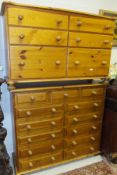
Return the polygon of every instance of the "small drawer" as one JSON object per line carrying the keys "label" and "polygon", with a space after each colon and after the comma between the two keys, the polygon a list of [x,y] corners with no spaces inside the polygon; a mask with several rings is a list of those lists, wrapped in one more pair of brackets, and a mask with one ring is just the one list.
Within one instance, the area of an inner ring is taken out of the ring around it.
{"label": "small drawer", "polygon": [[[112,42],[113,36],[103,35],[96,34],[84,33],[70,32],[69,37],[69,46],[81,47],[85,47],[100,48],[111,48],[112,46]],[[95,37],[95,41],[94,39]]]}
{"label": "small drawer", "polygon": [[53,119],[44,121],[40,122],[42,121],[38,122],[33,122],[21,124],[18,123],[17,126],[17,135],[20,136],[27,136],[27,135],[31,136],[35,134],[39,134],[48,132],[52,131],[52,132],[56,130],[61,130],[63,127],[63,118],[55,118],[52,120]]}
{"label": "small drawer", "polygon": [[34,147],[33,145],[27,146],[29,147],[19,148],[18,152],[18,156],[19,155],[21,159],[32,158],[36,156],[36,157],[40,156],[44,156],[42,155],[49,153],[53,153],[55,152],[63,149],[63,140],[60,139],[59,141],[52,141],[54,142],[47,141],[43,143],[41,142],[37,145]]}
{"label": "small drawer", "polygon": [[88,154],[94,154],[100,151],[100,145],[98,144],[86,144],[88,145],[84,144],[79,145],[76,149],[71,148],[73,149],[68,149],[64,151],[64,155],[65,159],[71,159],[87,155]]}
{"label": "small drawer", "polygon": [[75,149],[73,148],[77,148],[79,145],[84,144],[99,144],[100,142],[100,134],[94,134],[96,135],[91,134],[93,135],[83,136],[81,137],[79,136],[73,139],[72,138],[70,139],[65,139],[64,143],[65,141],[65,148],[69,147]]}
{"label": "small drawer", "polygon": [[32,28],[14,27],[9,27],[9,32],[10,44],[18,44],[22,45],[26,44],[31,45],[41,45],[58,46],[67,46],[67,42],[68,32],[66,31],[47,30],[37,29]]}
{"label": "small drawer", "polygon": [[62,152],[57,152],[54,154],[48,154],[47,156],[39,157],[38,155],[38,157],[34,159],[20,160],[19,161],[19,171],[25,171],[25,170],[29,171],[29,170],[41,167],[48,166],[54,164],[63,160],[63,152],[61,151]]}
{"label": "small drawer", "polygon": [[38,27],[57,29],[68,29],[68,17],[67,15],[63,15],[51,12],[45,10],[45,11],[40,9],[40,10],[28,8],[21,8],[12,7],[8,8],[8,24],[11,25],[25,26]]}
{"label": "small drawer", "polygon": [[34,135],[30,137],[31,136],[22,137],[18,137],[17,140],[18,145],[23,147],[23,146],[27,147],[32,146],[30,147],[37,145],[39,145],[39,143],[42,143],[46,141],[47,142],[49,141],[51,143],[54,141],[61,140],[63,138],[63,134],[64,134],[63,130],[58,130],[60,131],[55,131],[46,133],[44,134]]}
{"label": "small drawer", "polygon": [[85,97],[95,97],[100,96],[104,97],[105,93],[105,88],[104,87],[100,88],[101,87],[97,88],[90,88],[82,89],[82,96]]}
{"label": "small drawer", "polygon": [[84,16],[85,17],[81,16],[71,16],[70,19],[70,30],[82,31],[89,32],[99,33],[108,34],[113,34],[114,26],[114,24],[112,20],[97,18],[93,18],[86,16],[88,17]]}

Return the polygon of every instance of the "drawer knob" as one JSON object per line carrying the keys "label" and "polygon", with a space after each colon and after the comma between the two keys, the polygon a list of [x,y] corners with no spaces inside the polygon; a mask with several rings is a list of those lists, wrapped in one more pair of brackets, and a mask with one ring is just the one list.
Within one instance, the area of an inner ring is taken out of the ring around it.
{"label": "drawer knob", "polygon": [[29,167],[33,167],[33,163],[31,162],[29,162]]}
{"label": "drawer knob", "polygon": [[95,107],[99,107],[99,104],[98,103],[94,103],[93,106]]}
{"label": "drawer knob", "polygon": [[74,134],[77,134],[78,132],[75,128],[73,131]]}
{"label": "drawer knob", "polygon": [[103,28],[106,30],[112,29],[111,28],[111,26],[109,25],[107,25]]}
{"label": "drawer knob", "polygon": [[68,97],[69,95],[70,94],[66,93],[65,92],[64,97]]}
{"label": "drawer knob", "polygon": [[21,22],[23,19],[23,15],[19,15],[18,18]]}
{"label": "drawer knob", "polygon": [[77,123],[79,121],[77,117],[75,117],[74,116],[73,121]]}
{"label": "drawer knob", "polygon": [[94,95],[97,95],[97,92],[96,91],[92,91],[93,96]]}
{"label": "drawer knob", "polygon": [[27,125],[27,129],[31,129],[31,125]]}
{"label": "drawer knob", "polygon": [[53,120],[51,123],[52,126],[55,126],[56,124],[55,120],[54,122]]}
{"label": "drawer knob", "polygon": [[53,138],[56,138],[56,135],[55,134],[51,134],[52,139]]}
{"label": "drawer knob", "polygon": [[74,63],[75,65],[79,65],[80,63],[80,61],[75,61]]}
{"label": "drawer knob", "polygon": [[26,112],[27,116],[31,116],[31,112],[29,111]]}
{"label": "drawer knob", "polygon": [[80,42],[82,40],[80,38],[76,38],[76,42]]}
{"label": "drawer knob", "polygon": [[72,151],[72,155],[75,156],[77,155],[75,151]]}
{"label": "drawer knob", "polygon": [[92,126],[93,131],[94,130],[97,130],[97,127],[96,126]]}
{"label": "drawer knob", "polygon": [[108,40],[104,40],[104,44],[109,44],[110,41]]}
{"label": "drawer knob", "polygon": [[94,114],[93,117],[95,119],[99,118],[98,117],[98,115]]}
{"label": "drawer knob", "polygon": [[21,67],[25,66],[25,63],[24,62],[20,62],[18,65]]}
{"label": "drawer knob", "polygon": [[56,112],[56,108],[52,108],[51,110],[54,114]]}
{"label": "drawer knob", "polygon": [[20,39],[24,39],[25,35],[24,34],[20,34],[19,37]]}
{"label": "drawer knob", "polygon": [[95,70],[92,68],[89,69],[90,73],[91,72]]}
{"label": "drawer knob", "polygon": [[55,63],[57,64],[55,65],[60,65],[61,63],[60,59],[59,61],[58,59]]}
{"label": "drawer knob", "polygon": [[59,41],[57,42],[61,41],[62,37],[61,39],[61,36],[57,36],[56,39],[56,41]]}
{"label": "drawer knob", "polygon": [[56,149],[55,145],[51,145],[51,149],[54,150]]}
{"label": "drawer knob", "polygon": [[51,158],[52,161],[55,161],[56,159],[53,155]]}
{"label": "drawer knob", "polygon": [[90,150],[93,151],[95,150],[94,147],[90,147]]}
{"label": "drawer knob", "polygon": [[28,152],[29,155],[32,155],[32,151],[30,149]]}
{"label": "drawer knob", "polygon": [[28,138],[28,143],[31,143],[32,141],[32,139],[30,138]]}
{"label": "drawer knob", "polygon": [[94,137],[89,138],[93,141],[97,140],[94,138],[96,137]]}
{"label": "drawer knob", "polygon": [[82,21],[78,20],[77,22],[77,26],[80,26],[84,23]]}
{"label": "drawer knob", "polygon": [[30,99],[32,102],[35,101],[35,97],[33,96],[31,96]]}
{"label": "drawer knob", "polygon": [[62,21],[63,20],[59,19],[56,21],[59,26],[62,22]]}
{"label": "drawer knob", "polygon": [[26,59],[26,56],[24,55],[20,55],[21,60],[22,59]]}
{"label": "drawer knob", "polygon": [[78,105],[74,105],[74,109],[77,110],[79,109],[79,106]]}
{"label": "drawer knob", "polygon": [[102,61],[102,65],[107,65],[107,61]]}
{"label": "drawer knob", "polygon": [[74,141],[72,141],[72,143],[74,146],[78,144],[77,143],[74,139]]}

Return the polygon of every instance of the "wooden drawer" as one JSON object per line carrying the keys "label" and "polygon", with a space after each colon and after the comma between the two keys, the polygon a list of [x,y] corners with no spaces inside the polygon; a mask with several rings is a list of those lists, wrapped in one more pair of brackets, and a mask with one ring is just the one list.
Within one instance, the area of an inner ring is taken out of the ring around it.
{"label": "wooden drawer", "polygon": [[51,142],[55,141],[60,140],[63,138],[63,134],[64,134],[63,130],[59,130],[51,132],[49,132],[44,134],[34,135],[30,136],[32,137],[28,136],[24,137],[19,137],[17,138],[17,142],[19,146],[19,148],[24,146],[26,147],[26,146],[28,147],[29,146],[33,147],[31,146],[39,145],[41,143],[49,141]]}
{"label": "wooden drawer", "polygon": [[102,35],[90,33],[86,33],[70,32],[69,35],[69,46],[84,47],[100,48],[111,48],[112,46],[112,41],[113,37],[111,36],[106,35]]}
{"label": "wooden drawer", "polygon": [[66,137],[69,137],[67,138],[72,137],[70,138],[76,137],[88,135],[95,134],[99,134],[101,131],[101,126],[102,126],[101,122],[86,122],[83,124],[78,124],[80,125],[69,127],[69,125],[67,129],[66,127]]}
{"label": "wooden drawer", "polygon": [[16,112],[16,116],[17,122],[24,123],[29,122],[33,121],[32,122],[44,121],[46,119],[54,119],[56,117],[62,117],[64,113],[64,107],[61,105],[56,106],[58,105],[54,106],[44,107],[40,108],[42,107],[38,108],[31,108],[30,111],[27,107],[27,109],[17,109]]}
{"label": "wooden drawer", "polygon": [[62,29],[68,29],[68,16],[66,15],[59,14],[51,12],[47,12],[40,9],[41,10],[36,10],[29,8],[22,8],[10,7],[12,8],[8,8],[8,24],[10,25],[27,26],[45,28]]}
{"label": "wooden drawer", "polygon": [[53,153],[55,152],[63,149],[63,140],[60,139],[59,141],[55,141],[51,142],[52,141],[46,141],[43,143],[41,143],[36,146],[35,147],[31,145],[27,147],[23,148],[24,147],[20,148],[19,147],[18,154],[20,157],[20,159],[30,158],[42,156],[45,154],[49,153]]}
{"label": "wooden drawer", "polygon": [[82,144],[80,145],[75,149],[72,148],[72,150],[70,149],[68,149],[64,151],[64,155],[65,159],[71,159],[82,156],[85,156],[89,154],[94,154],[100,151],[100,145],[98,144],[89,144],[85,145],[87,144],[84,145]]}
{"label": "wooden drawer", "polygon": [[50,78],[65,77],[66,75],[66,57],[67,52],[66,48],[48,47],[40,47],[42,46],[37,47],[19,46],[11,46],[10,49],[10,55],[11,61],[10,59],[11,69],[11,77],[12,79],[25,78]]}
{"label": "wooden drawer", "polygon": [[63,118],[55,118],[53,119],[47,120],[40,122],[42,121],[38,122],[31,122],[22,124],[18,123],[20,124],[17,124],[17,136],[31,136],[35,134],[38,134],[47,132],[57,130],[61,130],[63,127]]}
{"label": "wooden drawer", "polygon": [[36,168],[45,166],[54,164],[58,162],[61,162],[63,159],[63,152],[61,151],[62,152],[58,152],[54,154],[48,154],[48,155],[43,157],[39,157],[35,159],[20,160],[19,163],[19,167],[20,171],[26,170],[30,171],[28,170],[34,169]]}
{"label": "wooden drawer", "polygon": [[68,113],[65,114],[65,124],[70,126],[75,125],[77,125],[82,124],[82,123],[87,121],[90,122],[102,121],[102,111],[100,112],[94,112],[90,113],[92,112],[82,114],[78,114],[74,115],[76,114],[71,115]]}
{"label": "wooden drawer", "polygon": [[22,44],[35,45],[45,45],[62,46],[67,46],[67,42],[68,32],[64,31],[48,30],[28,28],[18,27],[9,27],[9,32],[10,44],[19,44],[24,45]]}
{"label": "wooden drawer", "polygon": [[71,16],[70,19],[70,30],[75,30],[79,31],[92,32],[100,33],[109,34],[113,34],[114,26],[113,21],[106,19],[94,18],[83,16],[85,17],[81,16]]}
{"label": "wooden drawer", "polygon": [[104,98],[105,92],[106,89],[103,87],[93,88],[95,87],[90,88],[92,87],[88,88],[88,87],[84,89],[82,89],[82,96],[85,97],[93,97],[102,96],[102,100]]}
{"label": "wooden drawer", "polygon": [[89,144],[99,144],[100,142],[100,134],[94,134],[96,135],[91,134],[93,135],[90,135],[86,136],[88,135],[80,137],[79,135],[78,137],[71,139],[73,138],[69,139],[66,139],[64,140],[65,144],[65,148],[69,147],[74,149],[75,148],[79,146],[77,145],[86,144],[84,145]]}
{"label": "wooden drawer", "polygon": [[[108,71],[110,62],[110,50],[94,49],[88,49],[80,48],[78,49],[74,48],[70,48],[69,51],[68,69],[68,77],[72,77],[89,76],[99,76],[108,75]],[[86,64],[88,61],[88,65]]]}

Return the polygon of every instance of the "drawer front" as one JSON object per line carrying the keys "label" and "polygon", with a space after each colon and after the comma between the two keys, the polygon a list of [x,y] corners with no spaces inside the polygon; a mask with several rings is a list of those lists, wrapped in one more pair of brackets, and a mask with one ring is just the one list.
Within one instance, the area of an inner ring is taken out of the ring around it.
{"label": "drawer front", "polygon": [[98,144],[90,144],[84,145],[83,144],[79,145],[76,149],[71,149],[73,150],[69,149],[64,151],[64,155],[65,159],[71,159],[76,158],[82,156],[84,156],[88,154],[94,154],[100,151],[100,145]]}
{"label": "drawer front", "polygon": [[[92,49],[88,49],[80,48],[78,49],[74,48],[70,48],[69,51],[68,68],[68,77],[72,77],[87,76],[97,76],[108,75],[109,66],[110,62],[110,50]],[[86,64],[88,61],[88,65]]]}
{"label": "drawer front", "polygon": [[57,130],[61,130],[63,127],[63,118],[57,118],[53,119],[41,122],[31,123],[33,122],[21,124],[17,124],[17,136],[27,136],[27,135],[31,136],[35,134],[44,133],[51,131]]}
{"label": "drawer front", "polygon": [[19,167],[20,171],[28,170],[28,171],[36,168],[45,166],[54,164],[55,163],[59,162],[63,160],[63,152],[61,151],[62,152],[58,152],[54,154],[51,154],[47,156],[41,157],[36,158],[38,159],[30,160],[32,159],[24,160],[20,160],[19,163]]}
{"label": "drawer front", "polygon": [[40,144],[38,143],[44,143],[50,141],[51,144],[53,141],[61,140],[63,137],[63,132],[64,134],[63,130],[59,130],[57,131],[49,132],[45,134],[34,135],[30,137],[30,136],[23,137],[19,137],[17,138],[17,142],[19,146],[24,147],[24,146],[26,147],[30,147],[30,146],[32,147],[38,145]]}
{"label": "drawer front", "polygon": [[96,88],[93,87],[91,88],[82,89],[82,96],[85,97],[95,97],[96,98],[98,96],[102,96],[102,98],[103,98],[105,94],[105,90],[106,90],[104,87],[100,88],[102,87]]}
{"label": "drawer front", "polygon": [[48,78],[65,77],[66,75],[66,56],[67,52],[66,48],[48,47],[36,47],[18,46],[11,46],[10,49],[10,55],[11,61],[10,59],[11,69],[11,78],[15,79],[22,78]]}
{"label": "drawer front", "polygon": [[37,147],[31,146],[27,146],[29,147],[23,148],[23,147],[19,149],[18,154],[20,157],[20,159],[33,158],[36,156],[36,157],[40,156],[44,156],[42,155],[49,153],[53,153],[55,152],[63,149],[63,141],[61,140],[57,142],[53,141],[52,143],[50,142],[41,143],[36,146]]}
{"label": "drawer front", "polygon": [[75,16],[71,16],[70,19],[70,30],[82,31],[91,32],[101,33],[108,34],[113,34],[114,26],[114,25],[113,21],[104,19],[93,18],[87,17]]}
{"label": "drawer front", "polygon": [[8,8],[8,24],[11,25],[25,26],[38,27],[58,29],[68,29],[68,16],[54,13],[44,11],[40,10],[36,10],[28,8],[20,8],[10,7],[12,8]]}
{"label": "drawer front", "polygon": [[[69,46],[81,47],[85,47],[100,48],[111,48],[112,46],[112,41],[113,37],[112,36],[104,35],[86,33],[70,32],[69,37]],[[95,37],[95,41],[94,39]]]}
{"label": "drawer front", "polygon": [[62,31],[47,30],[39,29],[28,28],[18,27],[9,27],[9,32],[10,44],[19,44],[24,45],[22,44],[35,45],[45,45],[62,46],[67,46],[67,42],[68,32]]}
{"label": "drawer front", "polygon": [[71,139],[73,138],[69,139],[65,139],[65,140],[64,143],[65,141],[65,145],[66,149],[68,147],[75,149],[74,148],[78,147],[78,145],[85,144],[99,144],[100,142],[100,134],[94,134],[96,135],[91,134],[93,135],[88,135],[87,137],[87,135],[82,137],[78,137]]}

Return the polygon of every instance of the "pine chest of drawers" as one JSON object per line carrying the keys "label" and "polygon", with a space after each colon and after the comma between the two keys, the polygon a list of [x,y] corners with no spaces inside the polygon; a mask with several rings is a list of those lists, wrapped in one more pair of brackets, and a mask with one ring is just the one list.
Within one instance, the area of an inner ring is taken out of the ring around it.
{"label": "pine chest of drawers", "polygon": [[[80,84],[78,80],[86,79],[103,78],[108,76],[113,35],[114,23],[112,19],[99,16],[76,12],[55,9],[34,7],[8,3],[4,3],[3,8],[5,25],[5,29],[7,34],[6,40],[7,54],[7,64],[8,70],[6,79],[11,91],[12,102],[15,140],[15,153],[17,174],[22,174],[43,168],[77,159],[91,155],[94,155],[100,152],[100,148],[101,128],[102,124],[105,95],[105,90],[106,86],[104,84],[94,83]],[[45,82],[45,86],[41,85]]]}

